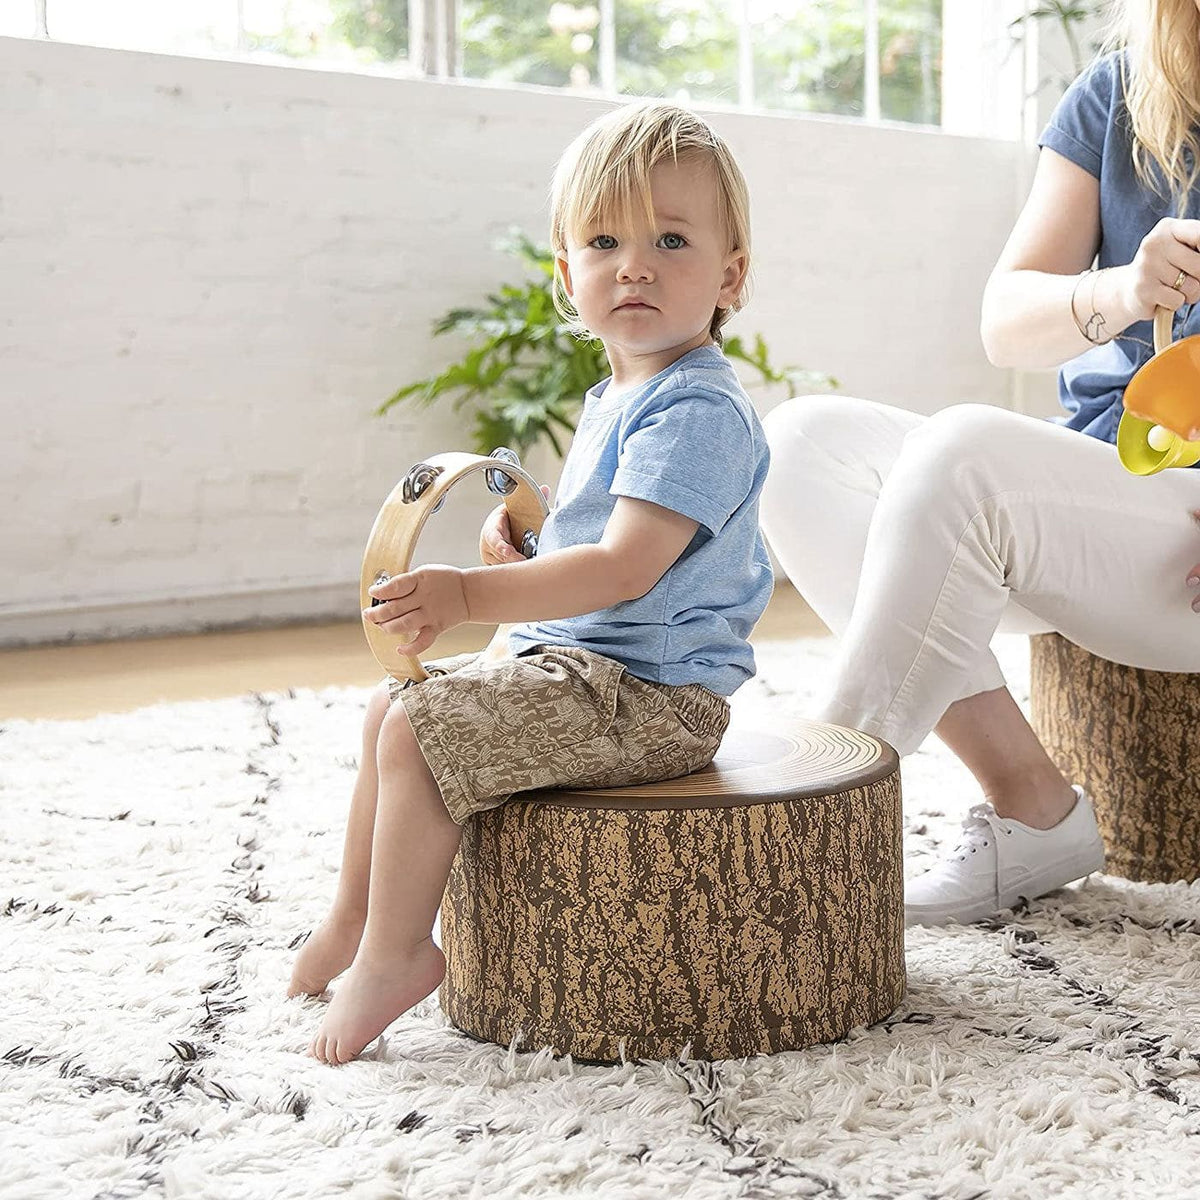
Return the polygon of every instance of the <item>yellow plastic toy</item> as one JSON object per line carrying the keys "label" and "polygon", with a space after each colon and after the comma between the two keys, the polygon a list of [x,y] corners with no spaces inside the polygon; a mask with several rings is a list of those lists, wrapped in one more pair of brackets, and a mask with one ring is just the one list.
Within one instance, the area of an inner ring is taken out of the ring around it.
{"label": "yellow plastic toy", "polygon": [[1192,335],[1172,343],[1173,312],[1160,306],[1154,318],[1154,355],[1134,375],[1125,389],[1123,400],[1125,411],[1118,426],[1117,448],[1120,459],[1127,470],[1138,475],[1150,475],[1171,467],[1188,467],[1200,461],[1200,335]]}

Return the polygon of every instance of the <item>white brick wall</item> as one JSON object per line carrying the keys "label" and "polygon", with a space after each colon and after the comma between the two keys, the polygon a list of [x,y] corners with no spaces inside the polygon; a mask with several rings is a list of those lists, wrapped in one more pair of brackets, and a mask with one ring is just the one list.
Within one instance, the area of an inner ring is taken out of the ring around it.
{"label": "white brick wall", "polygon": [[[429,334],[431,318],[453,305],[469,304],[514,272],[493,242],[514,223],[542,235],[546,184],[558,152],[603,105],[562,93],[430,83],[151,55],[0,38],[0,504],[0,643],[100,636],[356,612],[357,563],[374,514],[400,473],[423,455],[468,445],[467,426],[449,409],[374,417],[371,409],[399,385],[445,364],[456,347]],[[1009,401],[1010,377],[987,366],[976,336],[979,294],[1015,212],[1016,145],[826,120],[715,114],[751,180],[757,255],[755,300],[734,328],[766,335],[776,360],[799,362],[839,375],[845,390],[930,411],[957,400]],[[423,543],[424,557],[469,562],[486,497]]]}

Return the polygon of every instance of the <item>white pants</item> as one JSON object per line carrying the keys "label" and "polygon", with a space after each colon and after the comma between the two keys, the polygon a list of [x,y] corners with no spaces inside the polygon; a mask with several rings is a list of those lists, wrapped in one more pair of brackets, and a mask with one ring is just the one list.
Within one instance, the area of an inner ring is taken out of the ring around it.
{"label": "white pants", "polygon": [[928,418],[879,404],[832,395],[791,399],[764,420],[773,459],[760,506],[763,531],[793,584],[843,643],[835,683],[821,718],[876,734],[905,754],[916,749],[953,701],[1005,685],[989,644],[994,631],[1058,633],[1111,661],[1161,671],[1200,672],[1200,616],[1189,604],[1200,593],[1185,581],[1200,558],[1200,527],[1190,513],[1200,508],[1200,470],[1171,469],[1149,478],[1126,473],[1111,445],[1041,420],[982,405],[953,406]]}

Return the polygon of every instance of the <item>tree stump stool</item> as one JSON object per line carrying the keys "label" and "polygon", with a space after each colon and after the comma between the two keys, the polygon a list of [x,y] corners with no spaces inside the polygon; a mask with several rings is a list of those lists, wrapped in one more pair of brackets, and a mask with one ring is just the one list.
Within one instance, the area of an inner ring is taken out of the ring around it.
{"label": "tree stump stool", "polygon": [[1056,764],[1071,781],[1083,785],[1092,796],[1110,873],[1141,881],[1195,880],[1200,874],[1200,674],[1155,672],[1118,665],[1093,655],[1054,633],[1031,637],[1031,722]]}
{"label": "tree stump stool", "polygon": [[443,900],[440,929],[448,962],[440,1003],[451,1022],[472,1036],[531,1051],[544,1047],[590,1061],[672,1058],[687,1049],[693,1058],[724,1059],[801,1048],[882,1019],[898,1005],[905,987],[901,806],[898,757],[890,746],[855,730],[796,719],[756,719],[751,726],[733,723],[713,764],[690,776],[638,787],[531,792],[469,821]]}

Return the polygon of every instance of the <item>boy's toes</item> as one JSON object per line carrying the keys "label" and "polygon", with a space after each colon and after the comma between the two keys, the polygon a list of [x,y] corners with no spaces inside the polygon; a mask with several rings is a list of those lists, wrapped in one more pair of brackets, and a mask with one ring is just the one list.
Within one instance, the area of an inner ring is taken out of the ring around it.
{"label": "boy's toes", "polygon": [[326,1065],[337,1066],[345,1065],[356,1057],[345,1040],[340,1040],[328,1034],[319,1033],[310,1045],[309,1054]]}

